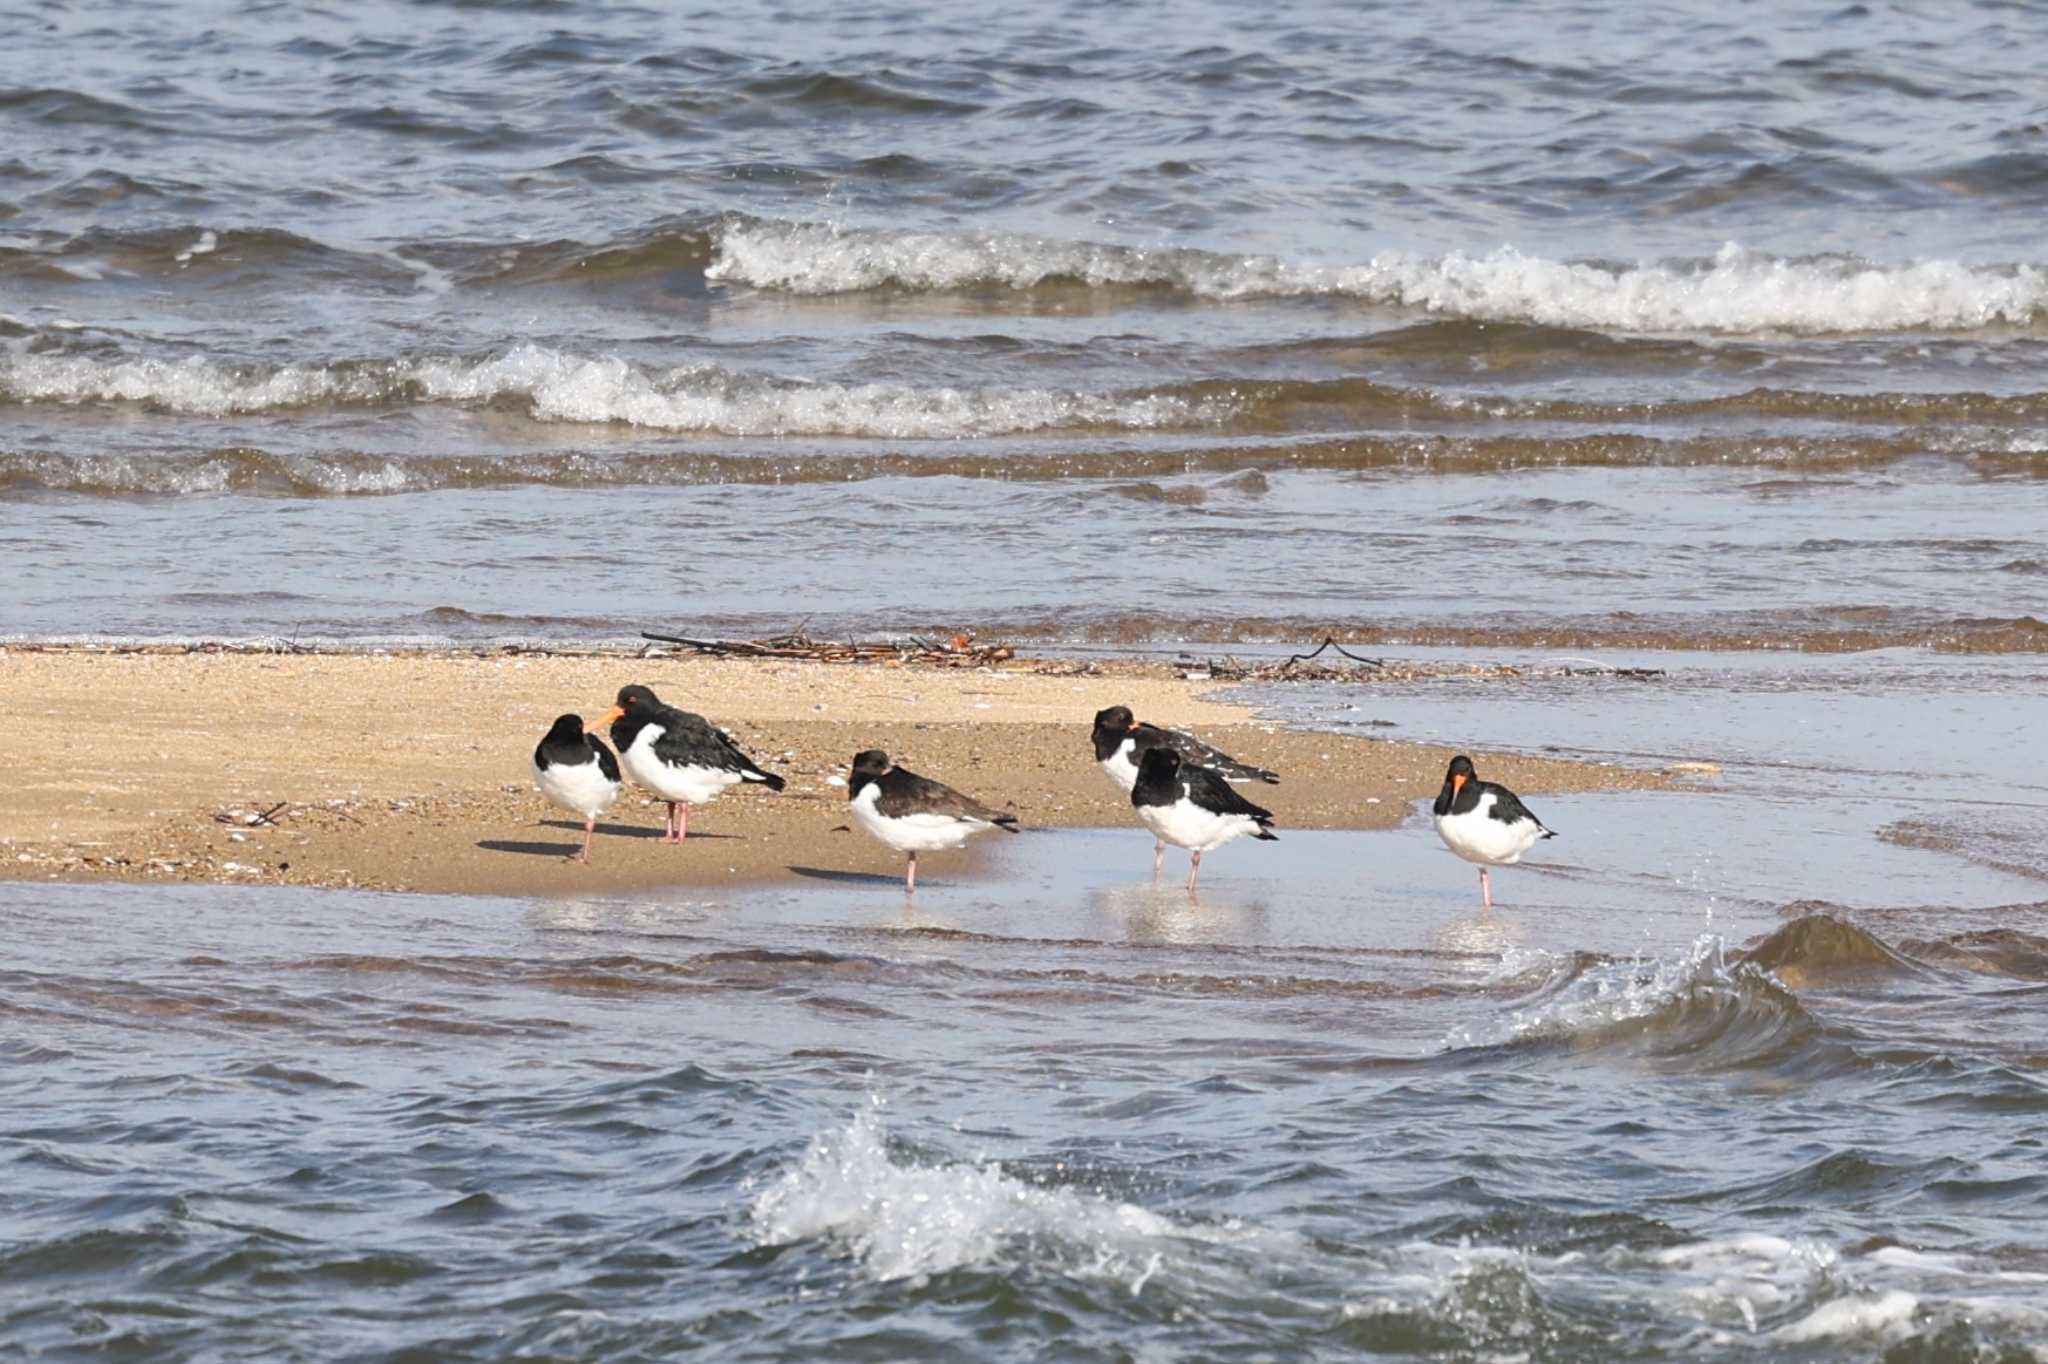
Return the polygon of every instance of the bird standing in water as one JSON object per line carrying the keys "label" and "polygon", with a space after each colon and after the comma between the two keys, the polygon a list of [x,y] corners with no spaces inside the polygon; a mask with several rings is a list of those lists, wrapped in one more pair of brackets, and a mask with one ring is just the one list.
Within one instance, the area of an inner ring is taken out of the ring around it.
{"label": "bird standing in water", "polygon": [[[1281,780],[1276,773],[1238,761],[1189,734],[1137,720],[1129,707],[1118,705],[1099,710],[1094,719],[1092,738],[1095,756],[1104,771],[1127,796],[1132,791],[1143,755],[1156,748],[1171,749],[1185,761],[1206,767],[1230,782],[1258,781],[1275,784]],[[1163,862],[1165,839],[1159,839],[1155,847],[1155,874]]]}
{"label": "bird standing in water", "polygon": [[1138,816],[1161,843],[1155,852],[1155,877],[1163,862],[1163,844],[1170,842],[1192,852],[1188,890],[1195,893],[1202,854],[1244,835],[1275,842],[1271,813],[1243,798],[1217,771],[1186,760],[1171,747],[1158,746],[1144,752],[1129,798]]}
{"label": "bird standing in water", "polygon": [[1491,910],[1489,867],[1514,864],[1539,841],[1556,836],[1504,785],[1478,780],[1472,760],[1462,754],[1453,758],[1433,807],[1434,824],[1445,845],[1460,858],[1479,864],[1483,906]]}
{"label": "bird standing in water", "polygon": [[888,846],[907,854],[905,892],[914,892],[917,852],[961,847],[971,835],[993,828],[1019,833],[1016,815],[995,810],[946,785],[891,764],[885,751],[869,749],[854,756],[849,783],[850,811],[864,830]]}

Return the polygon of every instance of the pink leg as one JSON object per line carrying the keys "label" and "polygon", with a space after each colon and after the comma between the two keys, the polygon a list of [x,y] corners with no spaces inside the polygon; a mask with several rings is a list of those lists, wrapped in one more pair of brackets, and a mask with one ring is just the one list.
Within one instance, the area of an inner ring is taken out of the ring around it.
{"label": "pink leg", "polygon": [[586,818],[586,835],[582,849],[576,860],[588,864],[592,838],[594,834],[595,816],[591,816]]}
{"label": "pink leg", "polygon": [[688,803],[680,803],[677,808],[676,843],[683,843],[687,837]]}
{"label": "pink leg", "polygon": [[1157,840],[1155,848],[1155,860],[1153,873],[1155,881],[1163,868],[1164,851],[1166,845],[1163,840]]}
{"label": "pink leg", "polygon": [[1489,871],[1482,866],[1479,873],[1482,885],[1483,908],[1490,911],[1491,906]]}
{"label": "pink leg", "polygon": [[916,852],[911,852],[907,855],[906,878],[906,894],[914,892],[916,873]]}
{"label": "pink leg", "polygon": [[1201,856],[1200,851],[1193,851],[1191,855],[1190,875],[1188,882],[1188,890],[1191,895],[1195,892]]}

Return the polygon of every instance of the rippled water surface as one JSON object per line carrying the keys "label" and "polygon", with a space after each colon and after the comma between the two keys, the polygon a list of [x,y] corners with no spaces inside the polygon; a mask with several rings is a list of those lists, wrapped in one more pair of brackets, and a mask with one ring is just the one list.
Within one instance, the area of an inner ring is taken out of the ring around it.
{"label": "rippled water surface", "polygon": [[[1318,624],[1398,635],[1566,630],[1608,638],[1811,643],[1853,613],[1863,641],[2039,650],[2048,512],[2042,387],[2048,112],[2033,57],[2048,33],[2032,8],[1991,2],[1939,7],[1805,5],[1736,15],[1708,5],[1299,5],[1276,17],[1221,5],[663,10],[502,4],[304,8],[66,3],[14,9],[0,70],[0,504],[0,634],[592,637],[649,624],[884,631],[956,624],[1070,638],[1293,638]],[[965,536],[986,572],[964,586],[949,572]]]}
{"label": "rippled water surface", "polygon": [[1495,878],[1497,909],[1480,913],[1472,869],[1440,848],[1420,812],[1386,833],[1300,832],[1211,854],[1199,900],[1149,877],[1151,842],[1138,828],[1029,833],[976,868],[929,866],[911,903],[896,879],[835,871],[833,835],[788,885],[703,895],[504,900],[212,887],[1,885],[0,1163],[0,1341],[43,1357],[1000,1359],[1315,1358],[2020,1361],[2048,1358],[2048,880],[2040,869],[2039,684],[2028,661],[1965,658],[1938,689],[1926,655],[1900,650],[1849,686],[1831,656],[1716,657],[1691,675],[1540,695],[1477,683],[1264,692],[1280,715],[1513,739],[1536,714],[1558,748],[1612,761],[1715,756],[1722,771],[1669,792],[1530,797],[1560,838]]}
{"label": "rippled water surface", "polygon": [[[0,886],[0,1353],[93,1359],[1328,1358],[2016,1361],[2048,1357],[2048,953],[2039,746],[2048,536],[2045,22],[2030,6],[1296,6],[1276,16],[1219,5],[667,10],[518,3],[307,8],[55,3],[0,14],[0,635],[593,638],[657,627],[833,633],[962,625],[1071,643],[1198,639],[1246,649],[1319,631],[1500,650],[1544,679],[1263,690],[1279,719],[1637,764],[1711,760],[1721,772],[1666,793],[1531,799],[1563,837],[1497,880],[1496,914],[1418,818],[1387,834],[1302,833],[1215,855],[1200,903],[1147,883],[1138,831],[1035,833],[994,852],[983,876],[937,867],[908,908],[895,884],[834,875],[829,842],[793,888],[587,901],[432,899],[220,888]],[[1664,678],[1556,676],[1599,640]]]}

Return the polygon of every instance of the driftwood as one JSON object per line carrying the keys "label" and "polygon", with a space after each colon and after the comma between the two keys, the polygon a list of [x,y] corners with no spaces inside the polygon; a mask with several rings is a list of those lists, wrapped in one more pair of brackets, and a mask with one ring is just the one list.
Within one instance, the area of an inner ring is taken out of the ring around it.
{"label": "driftwood", "polygon": [[902,641],[876,642],[815,640],[798,630],[786,635],[746,640],[704,639],[642,631],[642,639],[686,647],[711,657],[782,659],[832,663],[865,663],[872,662],[947,667],[977,667],[1008,661],[1015,657],[1015,649],[1005,644],[976,645],[970,635],[963,633],[939,642],[912,636]]}
{"label": "driftwood", "polygon": [[[1198,662],[1184,654],[1176,664],[1187,677],[1230,682],[1359,682],[1398,682],[1452,677],[1465,678],[1512,679],[1602,677],[1646,682],[1664,677],[1664,669],[1634,667],[1616,668],[1585,658],[1565,658],[1551,665],[1524,665],[1501,663],[1411,662],[1355,655],[1327,636],[1314,650],[1274,660],[1247,660],[1234,656]],[[1316,660],[1330,649],[1355,666]]]}

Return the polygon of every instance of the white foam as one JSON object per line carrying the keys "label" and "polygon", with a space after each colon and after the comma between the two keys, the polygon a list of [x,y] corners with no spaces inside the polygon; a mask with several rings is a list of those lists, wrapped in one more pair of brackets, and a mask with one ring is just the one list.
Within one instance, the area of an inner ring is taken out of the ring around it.
{"label": "white foam", "polygon": [[1920,1299],[1912,1293],[1895,1289],[1872,1295],[1849,1295],[1823,1304],[1801,1319],[1784,1325],[1773,1332],[1773,1338],[1788,1342],[1805,1342],[1836,1338],[1899,1334],[1912,1325],[1920,1306]]}
{"label": "white foam", "polygon": [[1442,1045],[1448,1050],[1497,1045],[1537,1037],[1556,1037],[1591,1033],[1653,1015],[1688,996],[1703,990],[1732,996],[1740,984],[1726,961],[1721,936],[1704,933],[1676,957],[1608,962],[1590,968],[1551,997],[1502,1017],[1458,1027],[1448,1032]]}
{"label": "white foam", "polygon": [[617,357],[589,358],[523,345],[500,357],[480,363],[431,361],[420,364],[412,375],[432,397],[476,401],[508,394],[527,394],[538,419],[577,422],[620,422],[648,428],[748,436],[835,435],[914,439],[945,439],[1093,425],[1130,429],[1217,423],[1229,414],[1230,405],[1145,395],[1129,397],[1038,389],[923,389],[894,384],[797,383],[743,378],[715,368],[687,368],[654,375]]}
{"label": "white foam", "polygon": [[1071,1273],[1119,1280],[1134,1294],[1159,1278],[1178,1245],[1255,1240],[1259,1234],[1238,1224],[1182,1224],[1133,1204],[1070,1189],[1039,1187],[1007,1174],[996,1163],[921,1165],[900,1162],[889,1153],[882,1128],[871,1104],[845,1127],[813,1139],[803,1157],[754,1198],[748,1217],[758,1243],[776,1245],[823,1238],[837,1244],[877,1280],[892,1280],[999,1262],[1013,1255],[1048,1260]]}
{"label": "white foam", "polygon": [[218,236],[213,230],[204,230],[193,244],[176,254],[175,261],[181,268],[188,265],[194,257],[213,253],[218,247]]}
{"label": "white foam", "polygon": [[1826,333],[2028,326],[2048,310],[2048,271],[2034,265],[1969,265],[1947,259],[1884,264],[1844,257],[1783,259],[1727,243],[1711,259],[1610,264],[1538,258],[1505,245],[1486,254],[1430,256],[1387,251],[1354,265],[1304,264],[1263,256],[1133,247],[1005,233],[943,233],[846,229],[826,224],[745,221],[724,228],[709,278],[760,288],[815,296],[876,289],[953,290],[992,285],[1021,290],[1064,279],[1092,286],[1156,286],[1217,300],[1327,296],[1349,298],[1446,317],[1629,331]]}
{"label": "white foam", "polygon": [[444,357],[342,367],[312,365],[260,370],[217,364],[201,358],[114,360],[62,355],[12,355],[0,360],[0,391],[26,402],[136,402],[187,415],[226,417],[322,403],[400,401],[415,392],[435,401],[482,403],[508,398],[526,399],[532,417],[547,422],[622,423],[654,429],[745,436],[798,435],[940,440],[1092,426],[1123,430],[1214,425],[1229,417],[1233,403],[1142,394],[1129,396],[1043,389],[919,388],[895,384],[804,383],[732,374],[712,367],[652,371],[617,357],[590,357],[525,344],[483,361]]}
{"label": "white foam", "polygon": [[105,360],[73,355],[36,354],[12,356],[0,363],[0,389],[19,401],[71,403],[124,401],[146,403],[186,415],[219,416],[259,412],[349,398],[373,399],[384,386],[362,371],[337,371],[321,366],[252,370],[220,365],[201,358]]}

